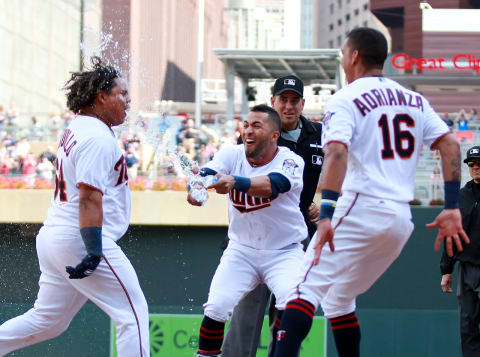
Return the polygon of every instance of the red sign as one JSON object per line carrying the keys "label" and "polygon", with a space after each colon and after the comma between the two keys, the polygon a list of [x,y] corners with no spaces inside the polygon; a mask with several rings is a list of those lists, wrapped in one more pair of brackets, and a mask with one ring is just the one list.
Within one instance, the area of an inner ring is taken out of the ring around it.
{"label": "red sign", "polygon": [[[421,70],[427,69],[432,70],[437,70],[447,69],[446,64],[447,60],[441,57],[437,58],[413,58],[404,53],[400,53],[392,56],[392,64],[394,68],[401,69],[411,69],[415,66]],[[449,62],[455,69],[466,70],[474,70],[480,74],[480,58],[472,54],[458,54]]]}

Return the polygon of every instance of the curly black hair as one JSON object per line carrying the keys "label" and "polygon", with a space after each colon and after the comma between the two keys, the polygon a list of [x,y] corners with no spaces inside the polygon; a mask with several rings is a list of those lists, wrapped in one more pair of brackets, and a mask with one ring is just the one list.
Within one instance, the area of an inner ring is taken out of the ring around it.
{"label": "curly black hair", "polygon": [[81,109],[92,105],[98,93],[102,91],[109,93],[115,85],[114,79],[122,77],[122,75],[120,71],[114,67],[103,63],[100,57],[95,56],[91,58],[92,68],[89,70],[77,72],[71,72],[71,77],[66,83],[63,89],[67,91],[67,107],[75,113],[78,113]]}

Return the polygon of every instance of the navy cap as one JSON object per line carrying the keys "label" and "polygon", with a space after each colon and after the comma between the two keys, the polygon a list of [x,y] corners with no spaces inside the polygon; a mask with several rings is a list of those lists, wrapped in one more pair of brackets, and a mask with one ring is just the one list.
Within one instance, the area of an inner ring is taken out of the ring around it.
{"label": "navy cap", "polygon": [[472,159],[480,159],[480,146],[475,146],[467,150],[467,156],[465,160],[464,159],[464,163],[466,163],[470,161],[472,161]]}
{"label": "navy cap", "polygon": [[276,96],[284,92],[288,91],[292,91],[303,97],[303,93],[304,85],[301,79],[293,75],[289,75],[284,77],[278,78],[275,82],[273,89],[273,96]]}

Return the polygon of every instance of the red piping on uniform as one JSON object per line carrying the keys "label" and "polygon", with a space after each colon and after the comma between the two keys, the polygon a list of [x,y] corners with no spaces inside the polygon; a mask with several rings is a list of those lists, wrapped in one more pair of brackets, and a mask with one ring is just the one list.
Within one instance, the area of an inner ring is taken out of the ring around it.
{"label": "red piping on uniform", "polygon": [[84,186],[96,191],[97,191],[102,194],[103,197],[104,193],[99,189],[91,185],[81,182],[77,183],[76,185],[78,189],[80,186]]}
{"label": "red piping on uniform", "polygon": [[275,152],[273,157],[268,161],[264,163],[259,165],[253,164],[248,161],[248,158],[247,161],[252,168],[256,168],[264,166],[268,164],[273,161],[279,152],[278,146]]}
{"label": "red piping on uniform", "polygon": [[430,145],[431,150],[434,150],[435,147],[441,139],[443,139],[446,135],[450,134],[450,131],[449,131],[445,133],[440,136],[433,142],[431,146]]}
{"label": "red piping on uniform", "polygon": [[347,144],[341,141],[335,140],[331,140],[333,141],[330,141],[325,144],[324,143],[324,147],[331,143],[338,143],[344,145],[348,152],[348,148]]}
{"label": "red piping on uniform", "polygon": [[103,256],[103,257],[110,269],[113,273],[117,279],[124,291],[132,309],[134,316],[136,320],[139,335],[140,349],[140,357],[143,357],[142,342],[140,328],[139,320],[133,304],[130,296],[126,288],[117,274],[105,256]]}
{"label": "red piping on uniform", "polygon": [[[356,193],[354,198],[350,206],[347,210],[345,214],[341,217],[333,229],[334,230],[339,226],[343,219],[345,217],[348,215],[356,202],[357,199],[359,195],[359,193]],[[300,300],[300,285],[305,282],[309,273],[314,265],[313,262],[312,262],[310,266],[306,272],[303,280],[298,284],[296,288],[297,290],[297,295]]]}
{"label": "red piping on uniform", "polygon": [[335,226],[333,230],[337,230],[336,229],[340,224],[345,217],[348,216],[349,213],[353,207],[356,202],[357,199],[359,195],[359,193],[356,193],[355,197],[351,205],[346,212],[339,220]]}
{"label": "red piping on uniform", "polygon": [[304,276],[304,279],[298,284],[296,288],[297,290],[297,298],[300,299],[300,285],[305,282],[310,271],[314,265],[313,262],[312,262],[310,266],[307,270]]}

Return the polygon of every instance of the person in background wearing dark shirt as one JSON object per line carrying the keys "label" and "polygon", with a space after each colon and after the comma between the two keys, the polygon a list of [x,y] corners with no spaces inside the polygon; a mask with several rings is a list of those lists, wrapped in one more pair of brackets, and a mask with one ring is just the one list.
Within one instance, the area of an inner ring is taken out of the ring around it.
{"label": "person in background wearing dark shirt", "polygon": [[40,161],[45,157],[52,163],[54,163],[56,156],[54,148],[52,146],[48,146],[46,151],[42,152],[39,157]]}
{"label": "person in background wearing dark shirt", "polygon": [[[306,248],[316,229],[316,221],[319,216],[319,208],[313,202],[323,162],[323,155],[321,139],[323,124],[309,121],[302,114],[305,101],[303,94],[304,85],[301,79],[293,75],[289,75],[276,80],[273,89],[273,95],[270,103],[280,116],[282,124],[281,136],[278,140],[278,145],[287,147],[304,159],[305,165],[303,176],[303,188],[300,199],[300,208],[308,229],[308,235],[303,243]],[[258,345],[266,307],[271,295],[265,284],[261,284],[241,301],[234,310],[230,324],[227,331],[223,346],[223,357],[255,357]],[[272,330],[272,336],[276,336],[280,317],[274,307],[276,303],[272,294],[269,312],[270,326]],[[271,356],[275,338],[271,337],[269,347],[269,356]]]}
{"label": "person in background wearing dark shirt", "polygon": [[456,261],[459,261],[457,294],[459,306],[461,342],[463,357],[480,357],[480,333],[479,329],[480,319],[480,211],[478,205],[480,201],[480,146],[474,146],[467,151],[467,157],[464,161],[468,166],[472,179],[460,190],[459,206],[462,217],[462,224],[465,231],[470,238],[471,243],[464,246],[463,251],[455,253],[453,257],[449,257],[444,249],[441,260],[440,267],[442,276],[441,285],[443,292],[452,293],[452,274]]}
{"label": "person in background wearing dark shirt", "polygon": [[443,120],[451,130],[454,125],[454,121],[453,120],[449,118],[449,113],[447,112],[445,113],[444,114],[442,120],[443,118]]}

